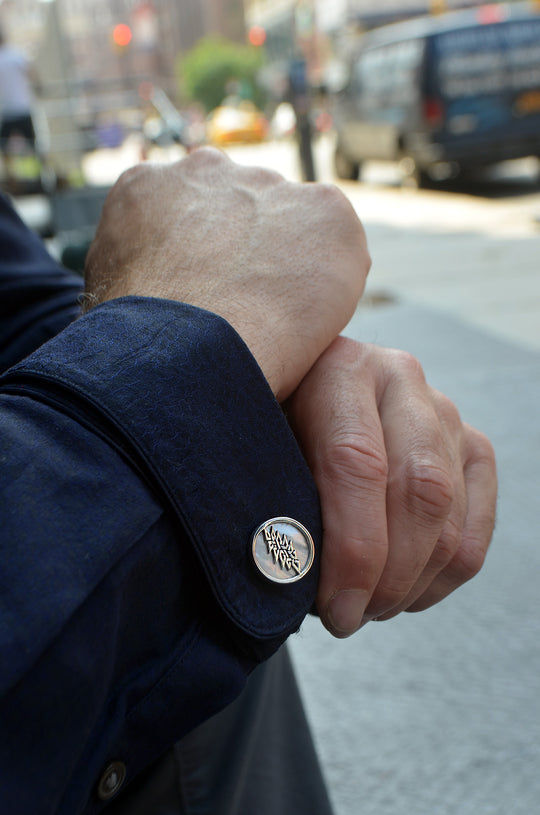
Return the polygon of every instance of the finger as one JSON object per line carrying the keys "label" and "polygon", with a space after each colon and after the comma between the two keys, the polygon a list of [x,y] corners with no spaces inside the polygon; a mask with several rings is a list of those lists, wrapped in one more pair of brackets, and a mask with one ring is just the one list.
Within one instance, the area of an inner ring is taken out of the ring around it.
{"label": "finger", "polygon": [[374,616],[370,615],[370,619],[382,622],[391,619],[404,611],[421,610],[414,607],[422,597],[427,597],[427,593],[439,576],[451,562],[460,545],[461,527],[449,518],[430,558],[419,578],[401,602],[388,612]]}
{"label": "finger", "polygon": [[466,458],[464,471],[467,496],[467,515],[460,545],[456,553],[449,563],[436,577],[426,590],[409,606],[408,611],[421,611],[439,602],[477,574],[482,567],[492,538],[495,523],[497,494],[497,477],[494,451],[488,439],[480,432],[469,426],[465,426],[466,434]]}
{"label": "finger", "polygon": [[392,352],[389,362],[392,370],[379,407],[388,457],[389,474],[387,500],[388,532],[388,559],[367,611],[369,616],[379,617],[400,606],[424,571],[448,522],[454,499],[453,459],[456,453],[452,448],[454,441],[447,436],[437,414],[421,367],[417,360],[403,352]]}
{"label": "finger", "polygon": [[376,403],[368,397],[356,403],[363,416],[362,426],[354,426],[352,422],[343,423],[343,435],[321,450],[323,457],[320,467],[314,471],[322,505],[324,537],[317,604],[322,621],[335,636],[344,637],[353,633],[360,627],[385,565],[388,553],[388,539],[386,519],[386,496],[387,466],[382,435],[378,428]]}
{"label": "finger", "polygon": [[378,414],[376,386],[368,366],[363,363],[363,346],[339,337],[320,360],[302,384],[293,401],[296,431],[317,484],[321,501],[324,534],[317,605],[323,624],[337,637],[347,637],[361,626],[366,608],[386,562],[387,551],[386,503],[387,463],[383,436]]}
{"label": "finger", "polygon": [[465,446],[463,428],[459,412],[451,400],[434,389],[429,388],[429,393],[442,430],[451,467],[452,495],[452,504],[445,524],[426,565],[411,589],[402,601],[389,612],[379,616],[378,620],[387,620],[407,609],[425,592],[439,574],[445,569],[455,556],[461,544],[467,515],[467,494],[464,469]]}

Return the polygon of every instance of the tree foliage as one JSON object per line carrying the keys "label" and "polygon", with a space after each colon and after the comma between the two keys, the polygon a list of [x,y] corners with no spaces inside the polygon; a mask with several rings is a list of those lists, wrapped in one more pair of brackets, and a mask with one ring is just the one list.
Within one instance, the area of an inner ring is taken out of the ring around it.
{"label": "tree foliage", "polygon": [[261,48],[239,45],[218,37],[207,37],[200,40],[179,62],[179,79],[183,93],[188,99],[200,102],[208,111],[218,106],[231,91],[231,85],[235,86],[236,93],[253,101],[258,105],[262,104],[262,92],[257,83],[257,75],[263,63],[263,53]]}

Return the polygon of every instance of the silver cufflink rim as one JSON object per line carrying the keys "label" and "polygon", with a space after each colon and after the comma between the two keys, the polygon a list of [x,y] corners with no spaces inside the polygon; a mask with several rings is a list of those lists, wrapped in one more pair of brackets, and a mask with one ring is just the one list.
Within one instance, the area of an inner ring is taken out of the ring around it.
{"label": "silver cufflink rim", "polygon": [[258,527],[252,538],[252,552],[254,563],[261,574],[268,580],[277,584],[288,584],[297,582],[306,576],[314,562],[315,548],[312,536],[303,524],[288,516],[279,516],[267,520]]}

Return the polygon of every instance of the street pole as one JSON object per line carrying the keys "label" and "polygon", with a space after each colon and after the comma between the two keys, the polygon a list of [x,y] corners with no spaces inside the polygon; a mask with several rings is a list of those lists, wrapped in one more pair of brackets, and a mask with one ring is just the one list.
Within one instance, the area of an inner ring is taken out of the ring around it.
{"label": "street pole", "polygon": [[300,165],[303,180],[309,182],[316,181],[312,147],[311,100],[308,75],[313,58],[313,51],[316,34],[315,14],[313,0],[296,0],[294,16],[295,49],[296,53],[290,65],[289,74],[289,83],[291,91],[291,101],[296,115],[296,135],[298,144]]}
{"label": "street pole", "polygon": [[302,177],[304,181],[311,182],[316,181],[312,147],[312,128],[310,116],[310,100],[305,59],[297,58],[291,62],[289,73],[289,82],[291,94],[291,102],[296,116],[296,133]]}

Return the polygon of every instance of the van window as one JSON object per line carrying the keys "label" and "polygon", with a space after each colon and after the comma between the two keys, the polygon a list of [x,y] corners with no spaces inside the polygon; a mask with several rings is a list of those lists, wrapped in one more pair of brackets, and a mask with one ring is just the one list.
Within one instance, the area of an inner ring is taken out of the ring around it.
{"label": "van window", "polygon": [[540,87],[540,18],[526,21],[509,21],[492,25],[479,25],[472,28],[441,33],[434,37],[434,48],[440,89],[445,98],[452,99],[519,91]]}
{"label": "van window", "polygon": [[397,96],[404,100],[415,93],[415,77],[422,58],[424,42],[417,39],[412,39],[367,50],[360,57],[357,63],[353,82],[355,91],[365,92],[374,96],[382,96],[386,95]]}

